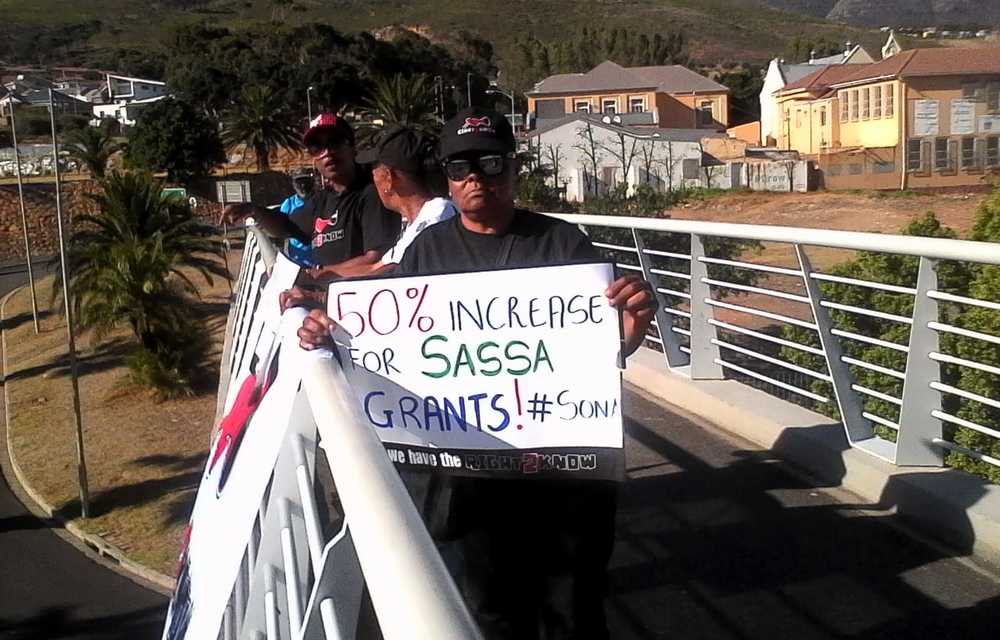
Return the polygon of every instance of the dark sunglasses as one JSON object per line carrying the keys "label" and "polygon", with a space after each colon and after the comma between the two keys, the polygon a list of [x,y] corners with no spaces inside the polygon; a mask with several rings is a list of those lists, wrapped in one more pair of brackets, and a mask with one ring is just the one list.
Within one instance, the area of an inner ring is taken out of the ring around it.
{"label": "dark sunglasses", "polygon": [[493,177],[500,175],[504,171],[507,159],[504,155],[486,155],[475,158],[464,158],[447,160],[443,162],[444,170],[449,180],[456,181],[465,180],[471,173],[475,172],[482,176]]}
{"label": "dark sunglasses", "polygon": [[310,156],[315,157],[322,155],[325,151],[338,149],[344,146],[348,143],[347,139],[342,137],[324,137],[306,145],[306,151]]}

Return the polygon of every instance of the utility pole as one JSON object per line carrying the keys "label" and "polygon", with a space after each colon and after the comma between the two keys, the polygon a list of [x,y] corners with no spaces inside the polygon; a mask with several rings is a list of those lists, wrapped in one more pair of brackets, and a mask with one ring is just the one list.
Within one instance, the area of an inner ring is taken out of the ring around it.
{"label": "utility pole", "polygon": [[17,183],[26,262],[31,298],[34,329],[36,336],[39,332],[39,321],[37,301],[31,254],[28,234],[23,190],[23,186],[16,130],[16,125],[14,112],[15,108],[12,100],[10,118],[14,156],[14,160]]}
{"label": "utility pole", "polygon": [[467,71],[467,106],[470,107],[472,106],[471,93],[471,81],[472,73]]}
{"label": "utility pole", "polygon": [[307,118],[308,116],[307,129],[312,121],[311,93],[315,90],[315,86],[311,85],[307,87]]}
{"label": "utility pole", "polygon": [[89,518],[89,492],[86,467],[78,376],[78,369],[70,291],[67,264],[64,224],[62,213],[58,144],[55,124],[53,90],[49,89],[50,124],[52,133],[56,210],[61,269],[68,345],[76,436],[78,477],[81,508],[81,517]]}

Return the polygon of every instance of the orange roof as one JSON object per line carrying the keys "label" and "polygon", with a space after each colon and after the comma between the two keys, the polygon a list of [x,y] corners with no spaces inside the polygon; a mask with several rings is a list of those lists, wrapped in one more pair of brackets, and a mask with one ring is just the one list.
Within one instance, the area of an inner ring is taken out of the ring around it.
{"label": "orange roof", "polygon": [[853,69],[854,73],[839,79],[830,85],[849,84],[890,77],[898,78],[944,75],[1000,74],[1000,48],[931,48],[907,50],[876,63]]}
{"label": "orange roof", "polygon": [[868,64],[854,64],[850,65],[832,65],[824,67],[819,70],[783,87],[781,93],[798,90],[824,89],[832,85],[843,81],[845,77],[850,77],[874,65]]}

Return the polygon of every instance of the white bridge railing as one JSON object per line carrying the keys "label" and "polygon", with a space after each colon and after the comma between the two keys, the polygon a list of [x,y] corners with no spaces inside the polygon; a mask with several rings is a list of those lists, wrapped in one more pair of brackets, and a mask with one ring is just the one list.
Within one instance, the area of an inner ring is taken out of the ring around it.
{"label": "white bridge railing", "polygon": [[[666,367],[693,380],[722,379],[727,375],[762,385],[765,391],[836,406],[851,445],[897,465],[941,466],[946,449],[998,467],[1000,460],[947,439],[942,423],[973,430],[990,438],[1000,438],[1000,426],[979,424],[944,411],[942,395],[1000,409],[1000,393],[991,397],[941,381],[941,364],[1000,375],[998,365],[943,352],[938,336],[946,333],[992,345],[1000,344],[1000,321],[992,335],[943,322],[970,308],[1000,311],[1000,300],[980,299],[939,290],[937,265],[948,261],[1000,265],[1000,244],[936,238],[800,228],[597,215],[551,214],[583,227],[621,269],[640,273],[655,286],[661,305],[648,341],[664,353]],[[808,254],[817,247],[909,256],[919,259],[916,280],[906,286],[841,277],[814,269]],[[904,316],[850,305],[825,298],[820,283],[834,283],[849,288],[863,288],[912,297],[912,313]],[[792,266],[713,256],[709,246],[731,240],[776,243],[792,256]],[[831,310],[878,320],[908,328],[908,342],[895,342],[846,330],[831,319]],[[899,370],[845,354],[848,340],[905,354],[905,369]],[[858,385],[854,371],[871,371],[902,382],[902,394],[896,395]],[[825,366],[820,370],[804,367],[780,356],[783,348],[818,356]],[[750,284],[712,277],[711,271],[723,266],[729,274],[754,273],[764,282]],[[779,330],[789,325],[814,334],[812,344],[786,339]],[[865,409],[865,398],[875,398],[897,408],[894,415],[881,415]],[[824,395],[811,388],[814,379],[827,383],[831,393]],[[671,250],[650,249],[670,237]],[[600,241],[616,231],[612,241]]]}
{"label": "white bridge railing", "polygon": [[[899,465],[942,465],[944,451],[953,450],[998,467],[1000,460],[945,439],[943,424],[956,425],[999,439],[995,426],[978,424],[944,411],[943,394],[1000,408],[998,399],[942,382],[941,365],[964,367],[1000,376],[999,367],[942,351],[938,336],[948,334],[997,345],[1000,335],[984,333],[942,322],[944,306],[1000,310],[1000,300],[984,300],[939,290],[936,265],[947,260],[1000,265],[1000,246],[987,243],[836,231],[607,216],[558,215],[585,228],[622,269],[641,273],[654,285],[662,304],[647,343],[662,351],[666,368],[695,380],[723,378],[726,374],[775,392],[837,407],[852,446]],[[333,359],[315,359],[303,378],[310,419],[296,421],[285,437],[219,632],[219,638],[354,638],[357,634],[365,584],[384,638],[478,638],[478,631],[397,474],[375,434],[354,421],[346,405],[342,375]],[[262,288],[277,251],[267,238],[250,227],[227,329],[219,410],[221,416],[228,389],[250,369],[257,337],[252,334]],[[919,258],[916,281],[905,286],[840,277],[814,269],[809,258],[812,246],[905,255]],[[906,316],[826,300],[820,282],[913,297],[912,312]],[[346,523],[327,540],[314,491],[317,441],[327,457]],[[712,249],[720,239],[784,244],[795,266],[751,262],[741,256],[717,257]],[[831,311],[867,316],[909,328],[906,344],[841,329],[831,318]],[[899,370],[846,355],[844,345],[849,340],[905,354],[905,369]],[[856,371],[873,371],[902,382],[902,394],[894,395],[859,385]],[[781,349],[797,350],[822,360],[824,368],[809,368],[783,358]],[[788,326],[810,332],[816,339],[810,344],[775,334],[774,329]],[[870,396],[897,408],[896,416],[879,415],[864,408]],[[717,277],[721,266],[727,274],[760,273],[758,280]],[[820,393],[809,385],[814,379],[828,384],[829,394]],[[888,427],[896,437],[883,437]]]}

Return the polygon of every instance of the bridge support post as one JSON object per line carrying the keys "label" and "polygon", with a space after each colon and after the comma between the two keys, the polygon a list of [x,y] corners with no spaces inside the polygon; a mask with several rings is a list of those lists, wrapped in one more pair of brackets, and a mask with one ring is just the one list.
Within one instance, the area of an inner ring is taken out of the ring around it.
{"label": "bridge support post", "polygon": [[942,438],[942,426],[940,421],[932,415],[932,411],[941,411],[941,392],[931,387],[931,383],[940,380],[940,365],[929,356],[940,348],[938,332],[928,327],[929,323],[938,321],[938,302],[927,294],[937,288],[936,260],[920,258],[913,313],[899,421],[896,458],[896,465],[943,466],[943,451],[933,443],[934,438]]}
{"label": "bridge support post", "polygon": [[717,339],[717,329],[708,321],[714,317],[712,307],[705,301],[711,297],[710,286],[705,282],[708,278],[707,264],[700,259],[706,257],[703,238],[696,234],[691,234],[690,267],[690,321],[691,379],[724,379],[722,367],[716,362],[721,358],[717,344],[712,341]]}
{"label": "bridge support post", "polygon": [[660,303],[655,314],[656,326],[668,369],[673,369],[689,364],[690,360],[680,349],[680,345],[676,332],[672,331],[673,325],[672,317],[663,311],[666,302],[656,290],[659,286],[659,277],[651,272],[651,261],[645,251],[645,246],[640,233],[635,229],[631,229],[637,251],[638,259],[645,279],[653,285],[655,295]]}

